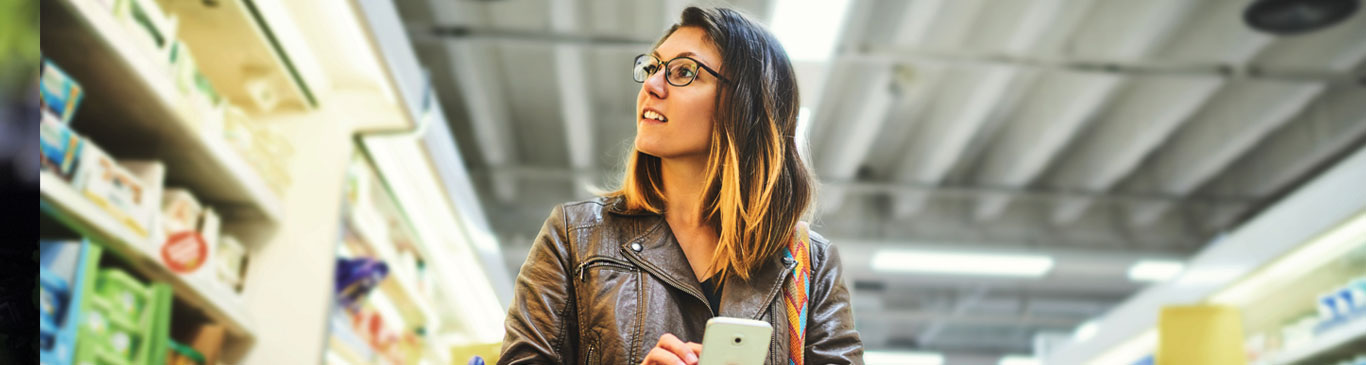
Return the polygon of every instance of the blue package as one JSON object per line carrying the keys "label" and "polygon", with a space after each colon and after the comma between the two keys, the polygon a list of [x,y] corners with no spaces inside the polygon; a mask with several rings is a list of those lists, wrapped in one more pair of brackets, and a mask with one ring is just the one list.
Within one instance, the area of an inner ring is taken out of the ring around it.
{"label": "blue package", "polygon": [[70,122],[78,106],[83,99],[84,95],[82,87],[48,59],[44,59],[41,72],[40,91],[42,108],[50,111],[59,118],[61,122],[66,123]]}
{"label": "blue package", "polygon": [[43,111],[44,116],[40,126],[40,151],[42,168],[52,171],[67,181],[71,180],[76,169],[83,143],[80,137],[76,134],[66,125],[53,120],[51,115],[47,111]]}

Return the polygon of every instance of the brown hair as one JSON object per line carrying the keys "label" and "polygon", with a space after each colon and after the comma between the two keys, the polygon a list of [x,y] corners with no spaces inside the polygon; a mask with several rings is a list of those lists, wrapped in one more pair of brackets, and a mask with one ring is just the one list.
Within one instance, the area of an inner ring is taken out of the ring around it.
{"label": "brown hair", "polygon": [[[794,228],[814,199],[815,182],[800,157],[795,137],[800,100],[794,70],[784,48],[761,24],[732,9],[689,7],[683,11],[680,22],[672,26],[657,43],[655,48],[680,27],[696,27],[705,31],[708,39],[721,53],[722,72],[730,82],[719,84],[700,213],[704,222],[717,232],[719,239],[710,268],[723,279],[732,273],[747,281],[754,268],[780,251],[794,238]],[[666,202],[662,190],[660,159],[634,149],[629,154],[623,180],[619,189],[604,195],[623,198],[628,210],[662,213]]]}

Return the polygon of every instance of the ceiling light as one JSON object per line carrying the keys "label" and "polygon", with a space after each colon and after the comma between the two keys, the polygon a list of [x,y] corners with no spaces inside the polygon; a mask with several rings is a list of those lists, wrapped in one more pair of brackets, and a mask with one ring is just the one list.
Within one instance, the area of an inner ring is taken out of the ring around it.
{"label": "ceiling light", "polygon": [[868,351],[864,353],[864,362],[869,365],[942,365],[944,361],[943,356],[938,353],[922,352],[900,351]]}
{"label": "ceiling light", "polygon": [[776,5],[770,28],[781,43],[793,61],[826,61],[832,56],[838,35],[851,2],[847,0],[779,0]]}
{"label": "ceiling light", "polygon": [[1008,355],[1001,358],[997,365],[1039,365],[1042,363],[1037,358],[1029,356],[1015,355]]}
{"label": "ceiling light", "polygon": [[1178,261],[1158,260],[1142,260],[1132,265],[1128,271],[1128,276],[1129,280],[1139,282],[1163,282],[1172,279],[1181,273],[1184,269],[1184,264]]}
{"label": "ceiling light", "polygon": [[1079,325],[1074,332],[1073,337],[1074,341],[1079,343],[1087,341],[1095,336],[1098,331],[1098,324],[1095,320],[1091,320]]}
{"label": "ceiling light", "polygon": [[882,250],[874,255],[872,265],[874,270],[886,272],[903,272],[995,276],[1041,277],[1047,274],[1055,264],[1053,258],[1044,255],[1012,254],[962,253],[927,251],[897,250]]}

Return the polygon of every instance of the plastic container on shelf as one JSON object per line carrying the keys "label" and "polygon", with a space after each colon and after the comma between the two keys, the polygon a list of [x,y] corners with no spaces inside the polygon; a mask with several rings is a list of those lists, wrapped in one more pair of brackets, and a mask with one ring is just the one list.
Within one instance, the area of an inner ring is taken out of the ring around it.
{"label": "plastic container on shelf", "polygon": [[142,332],[135,320],[122,314],[112,300],[97,295],[91,298],[91,302],[93,310],[88,316],[87,324],[90,336],[81,337],[81,341],[91,341],[98,344],[98,348],[115,354],[124,359],[131,359],[136,353],[136,348],[142,339]]}
{"label": "plastic container on shelf", "polygon": [[136,323],[147,307],[152,295],[151,290],[145,285],[122,270],[114,269],[106,269],[100,271],[96,284],[96,297],[107,301],[114,307],[110,308],[126,318],[132,319]]}

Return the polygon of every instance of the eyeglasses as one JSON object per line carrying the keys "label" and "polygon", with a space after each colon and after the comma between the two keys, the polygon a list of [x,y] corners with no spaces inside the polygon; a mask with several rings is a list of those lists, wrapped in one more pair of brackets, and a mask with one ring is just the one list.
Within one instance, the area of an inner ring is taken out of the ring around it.
{"label": "eyeglasses", "polygon": [[697,78],[699,68],[710,73],[715,77],[723,81],[730,82],[716,71],[689,57],[683,56],[664,62],[649,54],[636,55],[633,67],[634,82],[642,83],[662,68],[665,70],[665,79],[671,85],[679,87],[687,86]]}

